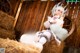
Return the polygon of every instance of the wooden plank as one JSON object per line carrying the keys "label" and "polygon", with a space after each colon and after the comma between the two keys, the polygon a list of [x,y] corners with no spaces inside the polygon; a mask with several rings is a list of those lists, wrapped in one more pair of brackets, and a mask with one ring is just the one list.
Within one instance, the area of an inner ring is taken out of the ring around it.
{"label": "wooden plank", "polygon": [[40,32],[42,30],[43,22],[44,22],[47,11],[48,10],[50,1],[48,1],[47,4],[43,17],[39,30]]}
{"label": "wooden plank", "polygon": [[23,2],[23,0],[19,5],[18,10],[16,14],[14,23],[13,27],[15,28],[18,18],[20,12]]}

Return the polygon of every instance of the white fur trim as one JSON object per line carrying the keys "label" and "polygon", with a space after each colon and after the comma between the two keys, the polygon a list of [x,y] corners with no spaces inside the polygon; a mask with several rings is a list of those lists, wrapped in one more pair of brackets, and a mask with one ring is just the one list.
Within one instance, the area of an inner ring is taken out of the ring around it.
{"label": "white fur trim", "polygon": [[51,32],[55,34],[60,40],[61,38],[61,41],[64,41],[68,36],[68,31],[65,29],[60,27],[59,25],[54,24],[50,26]]}

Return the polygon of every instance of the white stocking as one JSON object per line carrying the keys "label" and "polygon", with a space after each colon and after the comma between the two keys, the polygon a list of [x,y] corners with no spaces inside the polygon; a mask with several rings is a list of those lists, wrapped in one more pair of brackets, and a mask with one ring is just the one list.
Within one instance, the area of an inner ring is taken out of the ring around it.
{"label": "white stocking", "polygon": [[53,33],[52,33],[54,37],[57,42],[58,45],[62,44],[60,43],[62,42],[58,39],[57,38],[55,34]]}
{"label": "white stocking", "polygon": [[45,37],[41,37],[39,41],[43,46],[47,41]]}

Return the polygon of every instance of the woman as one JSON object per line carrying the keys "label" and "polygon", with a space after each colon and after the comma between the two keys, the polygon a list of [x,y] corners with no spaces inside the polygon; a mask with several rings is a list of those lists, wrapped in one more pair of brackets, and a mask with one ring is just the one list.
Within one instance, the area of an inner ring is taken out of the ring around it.
{"label": "woman", "polygon": [[62,28],[64,23],[65,12],[68,10],[65,10],[65,8],[61,6],[58,5],[61,3],[59,3],[53,7],[52,12],[53,17],[48,17],[48,20],[45,22],[44,23],[45,28],[49,28],[50,30],[48,31],[52,31],[51,32],[55,38],[55,39],[60,46],[61,41],[63,41],[68,37],[67,33],[68,35],[68,31],[66,29]]}

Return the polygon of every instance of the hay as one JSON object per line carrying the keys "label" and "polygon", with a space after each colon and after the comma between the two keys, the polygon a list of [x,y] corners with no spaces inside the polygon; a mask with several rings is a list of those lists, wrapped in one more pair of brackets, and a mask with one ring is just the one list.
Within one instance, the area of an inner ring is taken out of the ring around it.
{"label": "hay", "polygon": [[0,12],[0,27],[4,28],[8,30],[13,30],[13,24],[15,19],[11,16],[1,11]]}
{"label": "hay", "polygon": [[59,47],[54,39],[51,41],[46,43],[44,46],[42,53],[63,53],[64,44],[63,41]]}
{"label": "hay", "polygon": [[14,31],[13,30],[9,31],[11,30],[6,30],[0,27],[0,38],[6,38],[15,39],[15,35],[16,36]]}
{"label": "hay", "polygon": [[23,44],[19,42],[13,40],[5,39],[0,38],[0,48],[5,48],[5,53],[40,53],[40,50],[39,49],[34,47],[34,46]]}

